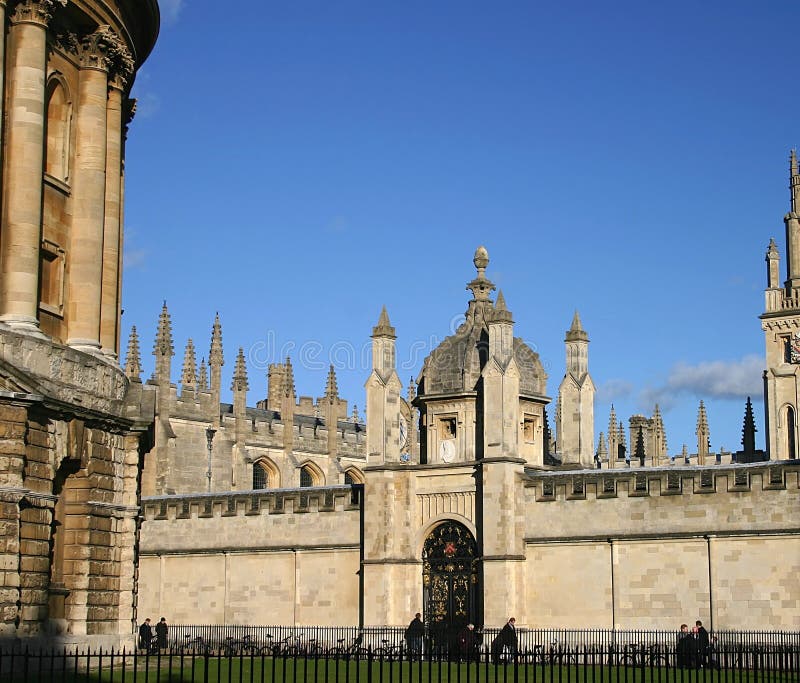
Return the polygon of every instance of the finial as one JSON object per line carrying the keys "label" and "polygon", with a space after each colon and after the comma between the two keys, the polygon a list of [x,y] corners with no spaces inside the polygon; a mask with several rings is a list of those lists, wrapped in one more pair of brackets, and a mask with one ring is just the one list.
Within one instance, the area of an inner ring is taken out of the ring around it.
{"label": "finial", "polygon": [[467,289],[472,290],[475,301],[484,301],[488,300],[489,293],[497,288],[485,276],[485,270],[489,263],[489,256],[485,247],[479,246],[476,250],[473,259],[473,263],[477,270],[477,274],[476,278],[467,284]]}
{"label": "finial", "polygon": [[284,366],[283,381],[283,393],[285,397],[295,397],[295,389],[293,373],[293,369],[290,358],[288,355]]}
{"label": "finial", "polygon": [[353,406],[352,414],[352,418],[351,418],[353,423],[358,424],[360,421],[357,405],[355,403]]}
{"label": "finial", "polygon": [[576,308],[572,321],[570,329],[567,331],[565,341],[589,341],[588,335],[584,330],[582,326],[578,311]]}
{"label": "finial", "polygon": [[200,363],[198,375],[197,388],[200,391],[207,391],[208,387],[207,370],[205,359],[203,356]]}
{"label": "finial", "polygon": [[181,381],[184,390],[195,387],[197,381],[196,372],[196,358],[193,340],[189,337],[185,350]]}
{"label": "finial", "polygon": [[798,163],[795,149],[790,150],[790,176],[794,177],[798,175]]}
{"label": "finial", "polygon": [[774,238],[770,238],[770,240],[766,254],[766,259],[779,259],[779,253],[777,245]]}
{"label": "finial", "polygon": [[137,330],[135,325],[133,325],[130,332],[127,349],[125,369],[125,374],[129,380],[136,382],[141,382],[141,360]]}
{"label": "finial", "polygon": [[224,360],[222,342],[222,336],[221,325],[218,313],[216,313],[212,329],[212,334],[209,355],[209,365],[213,367],[220,367],[224,365]]}
{"label": "finial", "polygon": [[231,388],[232,391],[245,391],[249,389],[247,374],[246,364],[242,346],[241,348],[240,346],[236,360]]}
{"label": "finial", "polygon": [[416,384],[412,375],[409,380],[407,391],[407,398],[409,405],[410,405],[415,397],[416,393]]}
{"label": "finial", "polygon": [[338,396],[338,389],[337,380],[333,364],[330,364],[325,393],[325,395],[332,403]]}
{"label": "finial", "polygon": [[171,329],[171,321],[166,301],[164,301],[159,319],[156,337],[154,346],[153,355],[165,357],[170,357],[174,356],[174,352]]}
{"label": "finial", "polygon": [[395,328],[391,325],[385,305],[382,308],[377,325],[373,329],[372,337],[387,337],[396,338]]}
{"label": "finial", "polygon": [[601,461],[607,459],[608,451],[605,440],[605,436],[603,432],[600,432],[598,442],[598,446],[596,452],[596,454]]}

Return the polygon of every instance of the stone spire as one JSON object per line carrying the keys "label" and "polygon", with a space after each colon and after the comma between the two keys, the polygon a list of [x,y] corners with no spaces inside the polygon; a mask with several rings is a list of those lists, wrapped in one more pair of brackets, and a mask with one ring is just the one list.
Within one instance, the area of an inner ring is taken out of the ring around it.
{"label": "stone spire", "polygon": [[246,391],[249,389],[246,365],[245,359],[242,346],[241,348],[240,346],[235,365],[233,377],[232,381],[231,390],[235,392],[241,392]]}
{"label": "stone spire", "polygon": [[697,445],[698,464],[702,465],[705,464],[705,459],[709,452],[710,432],[707,417],[706,409],[702,400],[699,405],[696,425]]}
{"label": "stone spire", "polygon": [[198,391],[207,391],[208,387],[208,376],[206,364],[204,356],[201,360],[198,373],[197,387]]}
{"label": "stone spire", "polygon": [[296,395],[294,378],[293,373],[293,367],[289,356],[287,356],[284,366],[283,381],[283,393],[284,397],[291,397],[293,401]]}
{"label": "stone spire", "polygon": [[[779,289],[780,285],[779,281],[780,277],[780,255],[776,244],[774,238],[770,238],[770,240],[765,258],[767,265],[767,289]],[[770,301],[768,294],[767,305],[768,310]]]}
{"label": "stone spire", "polygon": [[330,364],[325,391],[325,396],[330,402],[334,402],[338,397],[338,389],[337,380],[333,364]]}
{"label": "stone spire", "polygon": [[667,449],[667,442],[663,420],[659,405],[655,404],[652,420],[653,428],[653,448],[652,459],[654,465],[659,465],[664,457],[666,457]]}
{"label": "stone spire", "polygon": [[195,350],[193,340],[189,338],[186,345],[182,370],[181,382],[182,386],[182,393],[186,394],[189,392],[194,393],[197,386],[197,375]]}
{"label": "stone spire", "polygon": [[219,407],[221,391],[221,373],[224,362],[222,343],[222,334],[221,325],[218,312],[217,313],[212,327],[212,331],[209,355],[210,385],[212,396],[211,406],[212,410],[212,423],[216,429],[219,425]]}
{"label": "stone spire", "polygon": [[800,288],[800,173],[798,173],[798,164],[795,150],[792,150],[790,156],[790,177],[791,211],[785,215],[784,220],[786,227],[787,247],[787,278],[786,285],[787,293]]}
{"label": "stone spire", "polygon": [[578,311],[575,310],[570,329],[567,331],[565,341],[589,341],[588,334],[583,330]]}
{"label": "stone spire", "polygon": [[171,321],[166,302],[164,301],[159,319],[157,331],[154,345],[153,354],[156,358],[154,373],[154,377],[160,382],[164,382],[169,383],[171,366],[171,359],[174,355],[174,351],[171,327]]}
{"label": "stone spire", "polygon": [[609,467],[614,468],[618,455],[618,448],[619,442],[617,436],[617,419],[614,406],[612,403],[610,411],[608,426],[608,435]]}
{"label": "stone spire", "polygon": [[338,451],[338,408],[339,404],[338,395],[338,388],[336,376],[333,364],[330,365],[326,385],[324,406],[327,431],[327,447],[328,453],[331,458],[336,458]]}
{"label": "stone spire", "polygon": [[498,294],[495,306],[495,310],[493,320],[511,323],[513,322],[512,315],[508,309],[506,303],[502,290],[498,290]]}
{"label": "stone spire", "polygon": [[604,432],[600,432],[598,441],[598,445],[596,453],[596,459],[599,465],[601,464],[609,459],[608,456],[608,451],[606,447]]}
{"label": "stone spire", "polygon": [[372,337],[387,337],[396,338],[396,333],[395,328],[391,325],[385,305],[383,305],[377,324],[373,329]]}
{"label": "stone spire", "polygon": [[617,431],[617,435],[618,449],[623,456],[626,462],[629,463],[630,461],[630,454],[627,450],[627,446],[626,435],[624,425],[622,420],[620,420],[618,426]]}
{"label": "stone spire", "polygon": [[131,329],[129,337],[126,356],[125,374],[131,382],[141,382],[141,359],[138,336],[135,324]]}

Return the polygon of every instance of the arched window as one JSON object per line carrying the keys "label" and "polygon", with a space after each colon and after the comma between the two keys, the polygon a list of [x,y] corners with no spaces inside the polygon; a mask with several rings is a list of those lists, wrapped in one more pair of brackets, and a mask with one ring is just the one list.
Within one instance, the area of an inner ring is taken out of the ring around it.
{"label": "arched window", "polygon": [[795,412],[792,406],[788,406],[786,413],[787,450],[787,457],[790,459],[796,459],[796,435],[795,437],[796,425]]}
{"label": "arched window", "polygon": [[274,463],[267,458],[262,458],[253,464],[253,471],[252,486],[253,490],[276,488],[280,487],[280,472]]}
{"label": "arched window", "polygon": [[47,138],[45,152],[45,172],[56,179],[67,182],[69,173],[69,158],[71,115],[71,106],[64,83],[58,78],[53,78],[48,86],[47,121]]}
{"label": "arched window", "polygon": [[252,488],[256,490],[269,488],[269,473],[261,463],[255,463],[253,467],[253,484]]}
{"label": "arched window", "polygon": [[300,468],[300,486],[303,487],[324,486],[325,482],[323,472],[313,462],[308,462]]}
{"label": "arched window", "polygon": [[362,473],[358,469],[354,468],[350,468],[344,472],[344,483],[347,485],[360,484],[364,484],[364,478]]}

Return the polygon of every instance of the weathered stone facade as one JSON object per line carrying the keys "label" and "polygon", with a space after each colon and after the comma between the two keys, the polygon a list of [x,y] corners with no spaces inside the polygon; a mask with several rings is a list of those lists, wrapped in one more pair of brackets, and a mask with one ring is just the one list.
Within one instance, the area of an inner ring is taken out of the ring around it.
{"label": "weathered stone facade", "polygon": [[1,0],[0,5],[2,80],[2,211],[0,225],[0,637],[44,637],[56,643],[81,642],[107,646],[130,642],[136,607],[135,550],[138,536],[140,462],[149,445],[156,391],[128,380],[118,366],[124,146],[125,130],[132,116],[133,102],[128,97],[135,73],[152,49],[160,25],[156,0]]}
{"label": "weathered stone facade", "polygon": [[[357,433],[348,452],[347,438],[361,423],[338,420],[335,454],[325,426],[335,383],[331,370],[325,398],[304,404],[316,414],[303,436],[289,363],[271,368],[268,400],[258,409],[245,408],[241,395],[247,383],[242,354],[233,375],[234,406],[222,404],[216,439],[223,435],[219,452],[212,453],[212,470],[222,470],[220,488],[204,494],[203,468],[189,461],[202,462],[203,431],[215,413],[190,414],[167,376],[153,382],[169,391],[166,431],[175,445],[164,463],[183,489],[146,498],[141,548],[141,609],[182,622],[402,625],[418,610],[432,627],[451,628],[467,621],[498,626],[512,614],[528,627],[668,628],[697,617],[717,628],[799,628],[800,583],[794,570],[800,561],[800,466],[795,459],[764,461],[751,444],[740,453],[710,454],[704,405],[698,416],[698,453],[668,456],[666,436],[658,407],[652,418],[631,417],[631,451],[627,451],[624,425],[611,410],[609,447],[592,456],[593,384],[588,372],[587,337],[576,314],[567,336],[568,374],[561,386],[560,448],[552,454],[546,428],[546,376],[537,355],[513,334],[513,319],[501,292],[491,301],[492,284],[485,276],[489,256],[482,247],[474,254],[477,277],[467,285],[473,294],[462,326],[429,355],[406,401],[395,368],[395,330],[385,309],[372,331],[373,369],[366,382],[366,439]],[[224,469],[239,470],[238,488],[247,487],[253,464],[268,457],[273,477],[252,491],[233,491]],[[356,468],[359,478],[350,501],[347,488],[316,488],[315,483],[341,484],[344,466]],[[317,482],[297,476],[310,463],[321,473]],[[431,559],[437,552],[453,559],[438,565]],[[197,407],[209,400],[201,391],[192,400]],[[163,314],[157,338],[166,339]]]}

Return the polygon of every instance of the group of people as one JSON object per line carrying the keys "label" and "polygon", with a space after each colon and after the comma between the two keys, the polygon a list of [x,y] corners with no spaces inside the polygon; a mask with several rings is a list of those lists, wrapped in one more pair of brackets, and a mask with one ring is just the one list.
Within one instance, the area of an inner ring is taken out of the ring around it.
{"label": "group of people", "polygon": [[676,649],[678,667],[686,669],[706,668],[712,664],[711,639],[701,620],[697,620],[694,627],[690,630],[687,624],[681,624]]}
{"label": "group of people", "polygon": [[168,634],[168,627],[165,617],[161,617],[160,621],[155,627],[155,638],[154,636],[150,618],[146,618],[139,628],[138,637],[138,644],[139,648],[147,652],[152,653],[167,648]]}
{"label": "group of people", "polygon": [[[457,633],[455,641],[446,643],[446,647],[451,654],[456,654],[461,661],[476,660],[481,642],[481,635],[472,623],[468,623]],[[513,656],[517,651],[517,643],[518,643],[515,618],[511,617],[491,643],[491,654],[494,662],[499,662],[506,651]],[[418,658],[422,656],[423,642],[426,631],[420,613],[416,613],[406,629],[404,634],[410,658]]]}

